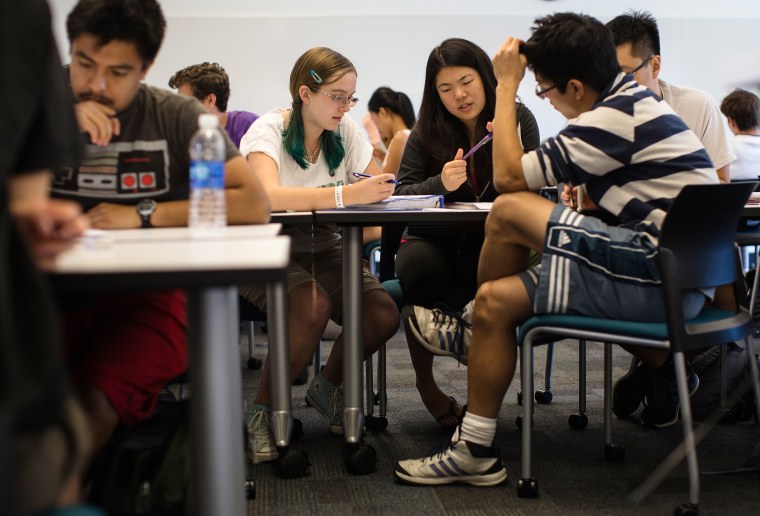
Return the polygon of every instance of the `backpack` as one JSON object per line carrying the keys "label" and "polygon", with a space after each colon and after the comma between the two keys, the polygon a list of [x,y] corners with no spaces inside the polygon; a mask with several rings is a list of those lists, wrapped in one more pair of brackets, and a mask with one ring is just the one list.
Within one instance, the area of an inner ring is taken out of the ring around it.
{"label": "backpack", "polygon": [[[720,346],[714,346],[692,359],[691,364],[700,381],[698,389],[691,397],[691,404],[693,417],[698,420],[705,420],[713,410],[719,407],[721,396],[721,379]],[[737,402],[721,420],[725,424],[747,419],[753,415],[754,409],[754,399],[752,389],[744,393],[736,392],[738,387],[750,376],[749,364],[746,350],[733,342],[726,346],[726,392],[727,400],[731,400],[732,396],[739,396]]]}
{"label": "backpack", "polygon": [[185,515],[192,505],[188,502],[191,473],[190,400],[182,400],[167,405],[147,419],[131,427],[117,431],[101,453],[93,469],[88,501],[107,510],[108,514],[115,516],[140,515]]}

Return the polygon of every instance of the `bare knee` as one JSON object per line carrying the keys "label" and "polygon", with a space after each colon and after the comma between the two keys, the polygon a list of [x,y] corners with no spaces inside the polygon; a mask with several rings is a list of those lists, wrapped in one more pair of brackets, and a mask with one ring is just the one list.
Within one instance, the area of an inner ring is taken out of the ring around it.
{"label": "bare knee", "polygon": [[289,315],[290,319],[297,322],[297,326],[301,328],[323,328],[329,319],[332,311],[332,303],[326,292],[315,283],[296,287],[289,295]]}
{"label": "bare knee", "polygon": [[399,327],[400,323],[400,318],[398,309],[396,305],[390,297],[382,291],[377,290],[367,294],[367,312],[365,318],[365,325],[368,335],[376,337],[379,343],[378,347],[387,341],[395,334]]}
{"label": "bare knee", "polygon": [[93,450],[96,454],[108,440],[115,430],[119,423],[119,417],[115,410],[103,392],[92,387],[87,387],[80,390],[80,399],[87,415],[93,441]]}

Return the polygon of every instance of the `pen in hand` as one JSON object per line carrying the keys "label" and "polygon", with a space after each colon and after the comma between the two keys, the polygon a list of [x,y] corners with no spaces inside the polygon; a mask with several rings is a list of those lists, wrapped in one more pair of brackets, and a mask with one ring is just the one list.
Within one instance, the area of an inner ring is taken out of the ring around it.
{"label": "pen in hand", "polygon": [[472,155],[480,148],[487,143],[493,138],[493,132],[489,132],[489,133],[467,152],[461,159],[466,160]]}
{"label": "pen in hand", "polygon": [[[370,178],[375,176],[373,176],[368,174],[356,172],[353,172],[353,176],[359,178]],[[395,179],[391,179],[384,182],[392,183],[398,186],[398,181]]]}

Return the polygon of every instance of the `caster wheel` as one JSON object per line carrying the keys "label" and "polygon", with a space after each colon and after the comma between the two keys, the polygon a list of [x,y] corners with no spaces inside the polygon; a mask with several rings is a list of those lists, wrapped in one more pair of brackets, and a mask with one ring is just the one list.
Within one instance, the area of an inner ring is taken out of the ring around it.
{"label": "caster wheel", "polygon": [[550,389],[544,390],[537,390],[535,393],[535,399],[537,403],[542,404],[550,404],[553,398],[553,395]]}
{"label": "caster wheel", "polygon": [[292,385],[304,385],[307,383],[308,379],[308,367],[301,372],[301,373],[292,383]]}
{"label": "caster wheel", "polygon": [[625,457],[625,449],[621,447],[616,444],[606,444],[604,451],[604,455],[607,461],[612,462],[622,462]]}
{"label": "caster wheel", "polygon": [[377,460],[376,450],[371,446],[364,443],[360,443],[354,444],[344,443],[343,452],[343,460],[346,467],[349,472],[356,475],[362,475],[370,473],[374,471]]}
{"label": "caster wheel", "polygon": [[380,398],[379,393],[374,393],[373,399],[373,403],[375,406],[379,406],[380,402]]}
{"label": "caster wheel", "polygon": [[518,497],[523,498],[537,498],[538,496],[537,480],[534,478],[530,478],[528,479],[520,479],[518,482]]}
{"label": "caster wheel", "polygon": [[261,369],[263,364],[262,360],[254,357],[249,357],[247,363],[247,368],[250,370],[257,370]]}
{"label": "caster wheel", "polygon": [[568,423],[571,428],[577,430],[582,430],[586,428],[588,424],[588,417],[584,414],[571,414],[568,419]]}
{"label": "caster wheel", "polygon": [[517,394],[517,402],[518,406],[522,406],[523,400],[523,395],[522,391],[519,391]]}
{"label": "caster wheel", "polygon": [[287,447],[278,449],[278,459],[274,464],[280,477],[287,479],[298,478],[305,476],[306,470],[309,465],[308,459],[303,452]]}
{"label": "caster wheel", "polygon": [[365,418],[365,425],[368,431],[375,433],[384,431],[388,425],[388,421],[386,417],[375,417],[371,415],[367,415]]}
{"label": "caster wheel", "polygon": [[698,516],[699,512],[698,507],[689,503],[685,503],[687,504],[682,504],[675,508],[673,512],[674,516]]}
{"label": "caster wheel", "polygon": [[246,500],[254,500],[255,498],[255,484],[254,480],[249,478],[244,484],[245,488],[245,494]]}
{"label": "caster wheel", "polygon": [[[515,423],[518,429],[520,429],[522,428],[523,420],[522,415],[518,415],[515,419]],[[532,418],[531,420],[531,428],[535,427],[534,426],[534,422]]]}
{"label": "caster wheel", "polygon": [[304,435],[303,425],[301,420],[293,418],[293,426],[291,438],[293,442],[301,439]]}

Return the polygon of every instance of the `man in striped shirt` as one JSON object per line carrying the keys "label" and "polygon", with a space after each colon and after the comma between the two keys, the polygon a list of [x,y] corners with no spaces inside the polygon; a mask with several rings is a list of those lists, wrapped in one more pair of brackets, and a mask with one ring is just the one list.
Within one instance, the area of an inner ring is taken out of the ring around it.
{"label": "man in striped shirt", "polygon": [[[482,486],[495,485],[506,479],[506,471],[493,444],[497,414],[516,367],[516,328],[535,313],[567,313],[643,321],[661,321],[665,312],[656,249],[660,227],[670,204],[686,183],[718,183],[717,175],[702,144],[666,103],[620,71],[612,36],[598,20],[584,15],[561,13],[538,19],[528,42],[508,37],[492,61],[498,81],[496,113],[493,123],[494,183],[500,192],[486,224],[486,235],[478,270],[479,289],[476,298],[461,315],[449,314],[447,318],[415,306],[408,322],[421,343],[432,350],[447,340],[440,331],[452,331],[463,354],[469,355],[468,410],[448,449],[434,456],[398,462],[394,475],[405,482],[430,485],[459,482]],[[536,95],[547,100],[568,119],[568,126],[533,152],[523,153],[517,136],[514,97],[528,65],[536,75]],[[663,379],[656,399],[650,399],[650,420],[653,427],[673,424],[678,416],[678,400],[669,353],[632,350]],[[616,228],[565,206],[554,204],[529,191],[560,183],[582,186],[584,194],[602,210],[622,221]],[[686,316],[697,314],[707,298],[696,290],[685,301]],[[543,253],[541,267],[528,268],[528,253],[532,249]],[[699,382],[692,374],[691,387]]]}

